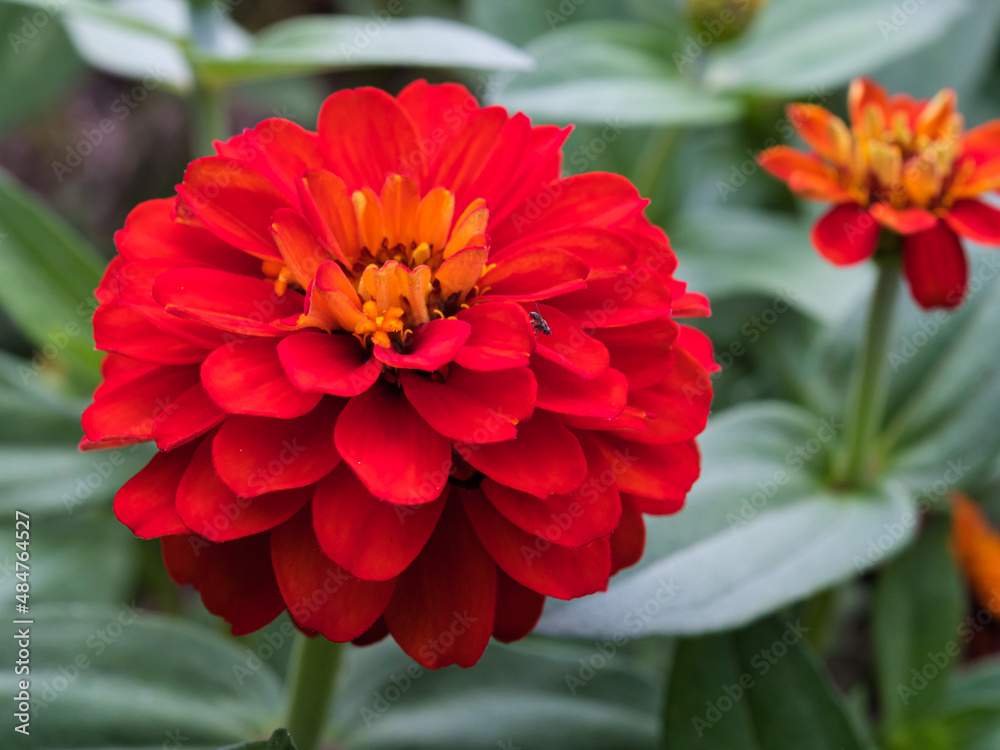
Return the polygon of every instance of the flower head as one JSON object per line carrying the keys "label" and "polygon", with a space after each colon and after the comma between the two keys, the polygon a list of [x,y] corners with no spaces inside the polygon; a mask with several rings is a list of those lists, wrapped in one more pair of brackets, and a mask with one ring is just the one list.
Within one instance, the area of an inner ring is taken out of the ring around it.
{"label": "flower head", "polygon": [[707,302],[672,277],[676,262],[665,235],[642,216],[645,203],[626,179],[609,173],[560,177],[561,147],[569,131],[537,126],[498,107],[481,108],[461,86],[416,82],[395,98],[372,88],[337,93],[324,102],[315,133],[278,118],[215,146],[218,154],[192,162],[174,199],[139,204],[116,239],[119,251],[102,282],[94,336],[105,358],[103,382],[84,416],[85,449],[154,440],[161,452],[115,496],[116,516],[142,538],[161,537],[166,565],[174,580],[195,585],[209,610],[226,618],[237,634],[259,629],[287,608],[301,629],[338,641],[370,642],[391,633],[405,651],[429,667],[475,664],[492,635],[505,641],[523,637],[535,626],[546,596],[568,599],[604,589],[612,572],[637,561],[645,544],[642,513],[675,513],[700,472],[696,437],[705,426],[711,398],[712,349],[703,336],[673,318],[707,314]]}
{"label": "flower head", "polygon": [[960,237],[1000,246],[1000,211],[977,199],[984,193],[1000,189],[1000,119],[965,132],[962,115],[956,111],[956,95],[947,88],[928,101],[918,101],[906,95],[889,96],[883,88],[865,77],[853,80],[849,92],[850,127],[826,109],[814,104],[791,104],[788,109],[789,119],[813,152],[804,153],[783,145],[768,149],[758,156],[761,165],[805,198],[838,204],[819,220],[812,233],[813,244],[823,257],[838,265],[854,264],[874,256],[884,232],[901,238],[903,270],[915,300],[924,308],[954,308],[964,300],[969,269]]}

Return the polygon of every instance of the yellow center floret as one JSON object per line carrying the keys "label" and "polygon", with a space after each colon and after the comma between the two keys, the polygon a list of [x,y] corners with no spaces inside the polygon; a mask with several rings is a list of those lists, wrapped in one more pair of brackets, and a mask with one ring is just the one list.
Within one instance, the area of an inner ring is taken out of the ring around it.
{"label": "yellow center floret", "polygon": [[[330,175],[323,196],[331,204],[317,210],[327,226],[313,227],[317,239],[290,236],[278,223],[273,228],[284,262],[269,260],[263,263],[264,274],[274,281],[275,292],[282,295],[292,282],[311,290],[309,309],[299,320],[296,328],[315,327],[329,331],[346,330],[381,347],[401,346],[409,332],[436,317],[451,317],[463,307],[486,269],[488,209],[482,199],[473,200],[455,220],[455,196],[439,186],[420,198],[418,185],[410,178],[391,174],[379,195],[368,187],[348,194],[339,179]],[[313,263],[313,275],[306,274],[303,254]]]}

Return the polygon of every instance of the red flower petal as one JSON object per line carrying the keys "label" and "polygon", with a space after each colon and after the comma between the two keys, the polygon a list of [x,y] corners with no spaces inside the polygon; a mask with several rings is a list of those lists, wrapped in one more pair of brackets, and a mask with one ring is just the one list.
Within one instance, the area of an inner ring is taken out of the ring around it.
{"label": "red flower petal", "polygon": [[629,392],[629,404],[647,413],[648,433],[628,435],[629,439],[639,442],[660,444],[690,440],[702,432],[706,426],[713,394],[712,383],[705,368],[687,351],[678,348],[675,353],[675,362],[662,381],[650,388]]}
{"label": "red flower petal", "polygon": [[275,336],[283,333],[271,325],[272,321],[303,313],[305,300],[300,293],[291,290],[277,296],[272,282],[222,271],[207,269],[178,269],[168,271],[157,279],[153,288],[153,296],[167,311],[183,317],[198,320],[220,329],[248,336]]}
{"label": "red flower petal", "polygon": [[542,498],[554,493],[564,494],[576,491],[587,477],[587,462],[583,451],[574,435],[551,412],[535,411],[532,418],[518,425],[517,438],[506,442],[478,445],[461,445],[458,452],[472,466],[498,482]]}
{"label": "red flower petal", "polygon": [[291,203],[295,203],[297,199],[296,184],[308,168],[320,166],[324,163],[316,134],[308,131],[290,120],[282,118],[270,118],[261,122],[252,130],[247,130],[224,143],[216,143],[220,155],[246,163],[249,167],[265,177],[279,189]]}
{"label": "red flower petal", "polygon": [[978,200],[961,200],[956,202],[944,218],[952,230],[976,242],[991,245],[1000,245],[1000,210]]}
{"label": "red flower petal", "polygon": [[393,367],[431,371],[436,370],[452,361],[471,336],[471,325],[461,320],[453,319],[436,319],[418,327],[407,342],[407,352],[401,353],[393,349],[376,346],[374,350],[375,357],[383,363]]}
{"label": "red flower petal", "polygon": [[283,194],[269,179],[238,161],[228,158],[215,156],[196,159],[188,168],[184,181],[177,189],[185,204],[217,237],[257,257],[281,259],[268,231],[276,210],[290,205]]}
{"label": "red flower petal", "polygon": [[454,365],[449,369],[448,381],[438,382],[423,373],[400,372],[400,382],[409,401],[417,411],[436,431],[449,438],[471,443],[491,443],[516,438],[516,422],[530,416],[534,407],[536,392],[535,380],[530,370],[523,368],[491,372],[477,372]]}
{"label": "red flower petal", "polygon": [[137,536],[145,539],[178,534],[187,534],[188,530],[175,511],[176,490],[198,445],[192,443],[170,452],[158,452],[142,470],[131,479],[119,490],[114,499],[114,515]]}
{"label": "red flower petal", "polygon": [[814,246],[823,257],[836,265],[850,265],[870,258],[876,250],[880,231],[879,225],[868,212],[854,204],[841,204],[831,209],[818,220],[812,231],[812,241]]}
{"label": "red flower petal", "polygon": [[542,185],[533,191],[534,205],[529,201],[523,213],[516,211],[500,226],[495,227],[491,234],[494,243],[499,246],[512,243],[529,232],[533,234],[590,226],[611,228],[641,212],[649,202],[640,197],[636,189],[629,180],[619,175],[597,172],[592,172],[565,178],[547,186]]}
{"label": "red flower petal", "polygon": [[124,228],[115,234],[115,243],[121,255],[129,261],[177,262],[184,266],[200,266],[213,267],[238,273],[254,273],[260,269],[260,261],[224,242],[204,228],[181,223],[174,218],[175,199],[160,199],[142,202],[128,214]]}
{"label": "red flower petal", "polygon": [[453,135],[460,129],[465,126],[472,115],[480,110],[478,102],[464,86],[452,83],[433,85],[428,84],[426,80],[417,80],[408,85],[399,93],[397,100],[408,113],[422,139],[433,138],[436,134],[441,141],[442,134]]}
{"label": "red flower petal", "polygon": [[207,349],[164,331],[136,311],[117,303],[102,304],[94,315],[93,322],[96,348],[101,351],[113,352],[144,361],[172,365],[199,363],[208,353]]}
{"label": "red flower petal", "polygon": [[545,601],[544,596],[516,582],[501,570],[498,569],[496,617],[492,635],[499,641],[507,643],[519,640],[528,635],[540,619]]}
{"label": "red flower petal", "polygon": [[286,376],[277,352],[278,341],[272,338],[244,339],[221,347],[208,356],[202,365],[201,376],[204,387],[214,401],[231,413],[276,417],[286,419],[301,416],[312,410],[321,401],[322,393],[305,393],[298,390]]}
{"label": "red flower petal", "polygon": [[621,516],[621,502],[616,488],[603,482],[592,473],[590,478],[575,494],[551,495],[544,499],[500,485],[488,479],[482,485],[483,492],[497,510],[518,527],[549,542],[568,547],[577,547],[608,536],[617,526]]}
{"label": "red flower petal", "polygon": [[629,500],[625,499],[623,503],[623,512],[620,525],[610,537],[611,551],[612,576],[620,570],[634,565],[641,559],[645,545],[646,531],[642,515]]}
{"label": "red flower petal", "polygon": [[470,337],[454,359],[456,363],[469,369],[483,371],[508,369],[527,365],[536,345],[534,330],[527,314],[521,306],[511,302],[487,302],[476,304],[459,312],[456,317],[472,326]]}
{"label": "red flower petal", "polygon": [[546,360],[536,357],[531,364],[538,383],[536,407],[559,413],[591,417],[612,418],[624,411],[628,397],[629,385],[627,378],[620,372],[609,369],[597,378],[586,379],[563,367]]}
{"label": "red flower petal", "polygon": [[361,636],[378,620],[391,598],[396,580],[374,582],[358,580],[325,556],[319,546],[313,530],[311,512],[306,508],[271,533],[271,557],[281,593],[291,615],[300,626],[319,633],[334,642],[345,642]]}
{"label": "red flower petal", "polygon": [[696,444],[692,441],[662,445],[646,445],[612,439],[603,434],[596,437],[607,460],[612,463],[620,491],[651,498],[680,500],[685,497],[700,473],[700,458]]}
{"label": "red flower petal", "polygon": [[344,179],[353,190],[363,187],[381,188],[387,176],[394,173],[419,179],[424,160],[414,124],[400,104],[388,94],[373,87],[336,92],[325,101],[319,113],[318,134],[332,165],[332,171]]}
{"label": "red flower petal", "polygon": [[227,412],[219,407],[208,395],[201,383],[197,383],[182,394],[171,404],[165,407],[153,427],[151,435],[160,450],[168,451],[208,431],[218,424],[227,416]]}
{"label": "red flower petal", "polygon": [[199,592],[206,609],[230,622],[232,635],[243,635],[260,629],[276,618],[285,608],[271,565],[269,554],[269,533],[219,544],[211,544],[193,535],[165,537],[162,543],[165,565],[173,578],[178,584],[192,583]]}
{"label": "red flower petal", "polygon": [[83,414],[82,423],[85,434],[92,441],[132,438],[150,439],[158,421],[177,408],[176,403],[185,392],[198,383],[198,367],[194,365],[153,367],[139,370],[134,376],[120,379],[111,379],[106,375],[105,384],[95,392],[95,401]]}
{"label": "red flower petal", "polygon": [[561,599],[569,599],[594,593],[606,587],[610,571],[610,544],[607,537],[577,548],[559,546],[521,530],[508,521],[487,501],[482,492],[463,492],[462,497],[470,521],[483,545],[503,571],[519,583],[539,593]]}
{"label": "red flower petal", "polygon": [[345,402],[338,399],[328,399],[304,416],[291,419],[276,419],[246,416],[233,416],[225,422],[215,436],[213,446],[213,463],[221,479],[240,496],[251,497],[270,492],[307,486],[325,477],[341,460],[334,446],[333,428]]}
{"label": "red flower petal", "polygon": [[313,522],[316,535],[324,554],[354,575],[364,580],[380,581],[395,578],[409,566],[421,551],[434,530],[445,504],[444,498],[417,506],[398,505],[375,498],[346,466],[340,466],[317,486],[313,504]]}
{"label": "red flower petal", "polygon": [[632,272],[623,272],[614,276],[587,280],[586,289],[569,293],[554,299],[549,303],[584,325],[598,327],[632,325],[671,315],[672,299],[668,287],[651,278],[647,283],[640,282]]}
{"label": "red flower petal", "polygon": [[393,637],[403,650],[426,667],[435,669],[455,664],[469,668],[478,661],[486,647],[493,629],[497,594],[497,566],[476,539],[460,503],[452,499],[447,505],[435,531],[421,554],[399,578],[397,588],[385,613],[385,620]]}
{"label": "red flower petal", "polygon": [[606,346],[598,340],[584,333],[583,328],[577,321],[555,308],[548,305],[538,305],[538,311],[548,324],[551,334],[538,337],[537,351],[538,355],[584,378],[591,379],[599,377],[607,371],[611,359]]}
{"label": "red flower petal", "polygon": [[884,203],[875,203],[868,208],[871,216],[882,225],[899,234],[907,235],[928,229],[936,224],[938,220],[934,214],[924,208],[914,207],[901,210],[895,209]]}
{"label": "red flower petal", "polygon": [[317,237],[306,221],[298,212],[288,209],[279,209],[275,214],[271,228],[271,232],[285,265],[303,288],[307,287],[323,263],[331,260],[331,255]]}
{"label": "red flower petal", "polygon": [[382,369],[382,363],[376,359],[368,356],[364,347],[352,335],[336,335],[312,332],[295,333],[278,343],[277,351],[284,370],[291,382],[300,390],[306,392],[318,391],[340,396],[354,396],[364,392],[377,380]]}
{"label": "red flower petal", "polygon": [[527,249],[515,255],[509,255],[500,263],[484,274],[480,281],[480,288],[485,292],[476,298],[482,300],[540,300],[559,294],[584,288],[590,269],[582,260],[567,251]]}
{"label": "red flower petal", "polygon": [[426,503],[436,499],[446,484],[451,465],[451,445],[421,418],[397,387],[380,382],[364,393],[351,399],[337,420],[335,431],[336,447],[345,461],[375,497],[406,505]]}
{"label": "red flower petal", "polygon": [[283,491],[250,498],[240,498],[221,481],[213,466],[211,439],[206,439],[199,446],[177,488],[176,503],[177,513],[187,528],[199,535],[214,542],[222,542],[258,534],[279,525],[297,512],[312,497],[312,488]]}
{"label": "red flower petal", "polygon": [[791,189],[809,199],[839,202],[850,200],[850,194],[840,186],[834,169],[824,164],[814,155],[806,154],[788,146],[780,145],[766,150],[758,155],[757,161],[764,169],[777,178],[788,183]]}
{"label": "red flower petal", "polygon": [[716,363],[714,357],[714,348],[711,341],[705,333],[695,328],[684,325],[680,325],[675,347],[685,350],[693,356],[709,374],[721,371],[721,366]]}
{"label": "red flower petal", "polygon": [[[669,319],[659,318],[630,326],[596,329],[592,335],[606,346],[610,355],[610,366],[627,375],[631,389],[647,388],[659,382],[667,370],[672,366],[673,356],[671,349],[679,334],[679,326]],[[709,343],[709,356],[712,350]]]}
{"label": "red flower petal", "polygon": [[968,281],[968,264],[964,249],[958,237],[952,230],[942,223],[932,229],[906,237],[903,246],[903,271],[913,296],[919,305],[925,309],[941,308],[952,309],[959,306],[965,298]]}

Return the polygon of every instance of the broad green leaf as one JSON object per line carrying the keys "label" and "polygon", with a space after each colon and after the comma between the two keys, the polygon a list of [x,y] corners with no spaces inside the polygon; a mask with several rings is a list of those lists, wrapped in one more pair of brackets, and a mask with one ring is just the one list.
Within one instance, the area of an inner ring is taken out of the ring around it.
{"label": "broad green leaf", "polygon": [[538,629],[545,634],[608,638],[616,633],[689,634],[734,628],[845,580],[887,560],[913,536],[916,518],[912,501],[902,487],[888,482],[865,492],[838,493],[824,487],[828,451],[840,437],[841,423],[834,415],[821,418],[789,405],[775,402],[736,407],[713,419],[702,438],[702,477],[689,496],[685,509],[677,516],[646,518],[647,544],[642,561],[613,578],[606,592],[567,602],[549,601]]}
{"label": "broad green leaf", "polygon": [[[552,30],[583,21],[614,18],[621,19],[633,17],[638,3],[618,0],[508,0],[500,3],[496,0],[465,0],[464,5],[467,21],[516,44],[521,45]],[[655,7],[662,7],[662,3],[654,2]]]}
{"label": "broad green leaf", "polygon": [[658,685],[622,644],[563,644],[533,638],[511,645],[492,644],[478,664],[470,669],[424,670],[393,643],[387,642],[346,653],[346,672],[338,684],[334,725],[340,728],[339,744],[349,750],[496,750],[500,748],[573,748],[577,750],[653,750],[656,731]]}
{"label": "broad green leaf", "polygon": [[[31,733],[19,746],[49,750],[103,748],[158,750],[183,737],[178,747],[215,747],[255,737],[265,737],[277,723],[282,704],[280,684],[267,665],[260,663],[248,678],[237,670],[248,662],[247,650],[214,633],[176,618],[147,614],[129,600],[114,608],[67,604],[33,607],[31,631],[31,694],[33,703]],[[5,637],[0,645],[0,657],[6,665],[15,663],[16,645],[13,637]],[[9,697],[17,694],[13,669],[0,673],[0,690]],[[12,721],[8,710],[5,723]]]}
{"label": "broad green leaf", "polygon": [[302,16],[273,25],[256,35],[249,44],[213,53],[199,51],[195,60],[201,75],[220,82],[377,66],[398,66],[464,68],[495,70],[525,70],[532,66],[531,58],[516,48],[482,31],[453,21],[429,18],[398,18],[386,11],[374,16]]}
{"label": "broad green leaf", "polygon": [[900,723],[918,721],[937,709],[944,694],[953,661],[961,654],[963,644],[958,634],[964,615],[964,591],[948,548],[949,524],[945,519],[933,518],[925,525],[918,540],[887,566],[879,579],[874,611],[874,640],[884,725],[889,733]]}
{"label": "broad green leaf", "polygon": [[93,291],[99,283],[103,262],[94,250],[58,217],[29,195],[6,175],[0,173],[0,253],[5,271],[0,276],[0,304],[37,348],[33,369],[58,380],[61,372],[67,372],[82,392],[88,392],[96,380],[100,357],[93,349],[90,321],[95,305]]}
{"label": "broad green leaf", "polygon": [[749,92],[782,96],[796,96],[825,87],[842,85],[851,79],[913,52],[934,41],[951,25],[970,21],[970,5],[962,0],[904,4],[886,0],[844,0],[834,3],[823,0],[772,0],[744,37],[729,45],[715,49],[710,46],[704,77],[705,84],[720,90]]}
{"label": "broad green leaf", "polygon": [[679,642],[667,690],[663,747],[690,750],[866,750],[872,747],[854,726],[844,700],[826,675],[821,662],[808,646],[806,630],[799,621],[775,619],[763,620],[737,632],[683,640]]}
{"label": "broad green leaf", "polygon": [[773,295],[783,303],[795,306],[826,322],[838,321],[864,305],[873,287],[874,271],[867,263],[846,269],[834,267],[816,253],[809,238],[810,226],[804,221],[778,214],[733,207],[687,211],[668,227],[672,245],[680,257],[680,274],[690,287],[715,299],[724,296],[750,292]]}
{"label": "broad green leaf", "polygon": [[[138,544],[130,532],[111,515],[110,504],[102,510],[75,514],[71,516],[35,513],[24,507],[19,508],[30,515],[30,576],[30,608],[33,613],[36,605],[43,607],[53,602],[91,602],[99,604],[118,603],[134,587],[138,571],[137,566]],[[5,542],[0,557],[0,605],[8,612],[14,612],[14,578],[17,549]],[[14,510],[4,509],[0,521],[0,532],[4,539],[14,540]]]}
{"label": "broad green leaf", "polygon": [[996,426],[1000,419],[1000,371],[996,366],[995,353],[1000,344],[1000,259],[995,250],[973,253],[969,299],[958,313],[916,314],[907,298],[900,303],[911,310],[897,329],[887,361],[893,377],[893,389],[904,391],[905,397],[895,403],[887,428],[888,471],[928,499],[940,498],[946,490],[968,487],[987,475],[1000,452],[1000,441],[996,441]]}
{"label": "broad green leaf", "polygon": [[507,92],[498,97],[497,101],[512,110],[522,111],[537,120],[561,123],[623,123],[629,125],[648,125],[671,126],[716,124],[734,121],[740,117],[743,108],[738,101],[701,93],[680,80],[666,78],[660,79],[603,77],[570,81]]}
{"label": "broad green leaf", "polygon": [[[138,80],[148,89],[166,86],[182,91],[190,88],[193,83],[192,73],[184,55],[182,42],[188,35],[188,9],[183,0],[115,0],[111,5],[117,15],[97,14],[84,10],[67,12],[66,25],[71,37],[79,52],[91,65],[114,75]],[[143,26],[156,28],[152,32],[144,30]]]}
{"label": "broad green leaf", "polygon": [[590,23],[561,29],[535,40],[526,49],[536,58],[537,66],[533,72],[506,81],[498,80],[494,100],[510,109],[523,111],[537,119],[562,123],[622,123],[626,125],[674,126],[733,122],[742,116],[743,106],[739,100],[704,92],[678,76],[676,67],[664,54],[662,33],[637,24],[613,23]]}
{"label": "broad green leaf", "polygon": [[0,6],[0,29],[4,30],[4,42],[0,49],[0,70],[4,71],[0,81],[0,100],[5,104],[0,110],[0,130],[7,130],[24,122],[55,102],[78,81],[85,68],[74,51],[61,25],[50,10],[40,10],[36,7],[3,2]]}

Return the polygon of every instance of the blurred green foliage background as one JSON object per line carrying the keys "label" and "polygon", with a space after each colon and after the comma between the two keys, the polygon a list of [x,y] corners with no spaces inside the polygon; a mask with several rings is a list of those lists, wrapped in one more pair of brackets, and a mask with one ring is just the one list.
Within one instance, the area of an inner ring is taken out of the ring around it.
{"label": "blurred green foliage background", "polygon": [[[341,88],[372,84],[394,93],[417,77],[463,82],[483,101],[526,111],[537,122],[576,123],[563,162],[568,173],[605,169],[625,174],[652,200],[647,215],[666,229],[682,262],[677,276],[711,297],[715,315],[705,323],[721,365],[702,478],[682,515],[650,521],[647,555],[640,565],[616,578],[608,594],[548,607],[538,634],[515,646],[493,645],[477,668],[430,673],[414,667],[391,642],[352,652],[340,680],[331,740],[346,748],[712,748],[768,750],[989,750],[1000,746],[1000,628],[969,599],[947,552],[946,491],[966,489],[1000,521],[999,255],[974,248],[973,294],[955,316],[921,315],[908,299],[900,302],[884,477],[862,493],[836,494],[826,482],[848,375],[873,277],[871,268],[833,269],[812,252],[807,233],[820,208],[800,203],[754,164],[760,149],[795,140],[782,105],[807,100],[844,114],[846,85],[853,76],[870,74],[890,89],[928,98],[945,85],[955,89],[969,126],[1000,116],[1000,5],[990,0],[770,0],[741,35],[715,9],[694,19],[676,0],[190,0],[2,0],[0,10],[0,612],[14,612],[13,511],[30,512],[34,710],[31,736],[11,741],[34,748],[206,748],[266,737],[279,725],[292,626],[284,617],[253,636],[231,639],[191,591],[176,589],[161,568],[158,544],[138,541],[110,513],[113,494],[152,454],[148,447],[79,454],[79,416],[100,376],[89,327],[94,290],[128,211],[142,200],[170,195],[189,160],[206,152],[213,133],[230,134],[275,114],[313,128],[322,99]],[[16,694],[12,638],[3,638],[0,695]],[[720,4],[735,13],[757,3],[732,0]],[[3,746],[13,735],[7,710]]]}

